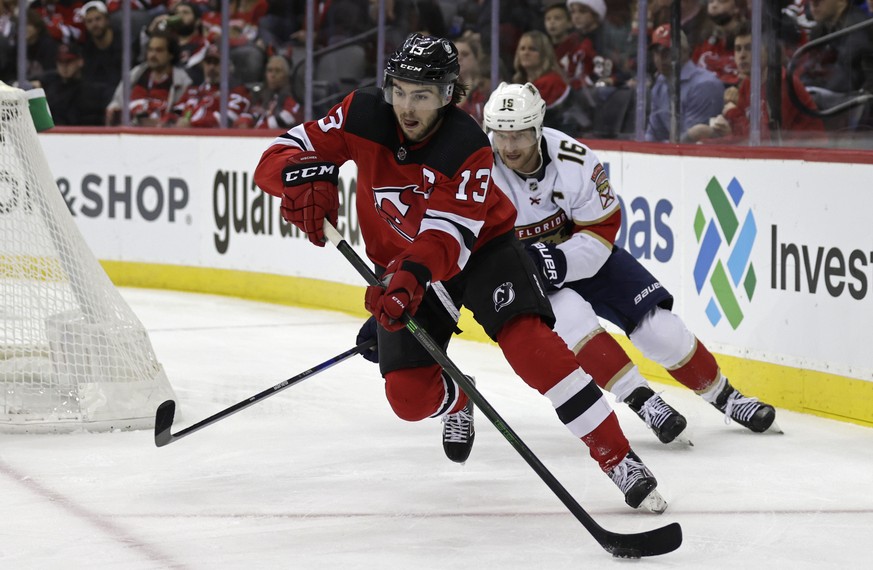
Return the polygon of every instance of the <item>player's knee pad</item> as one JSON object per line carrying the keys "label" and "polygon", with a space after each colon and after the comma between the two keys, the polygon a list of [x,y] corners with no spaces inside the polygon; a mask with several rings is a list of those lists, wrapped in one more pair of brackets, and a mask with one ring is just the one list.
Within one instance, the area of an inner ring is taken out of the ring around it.
{"label": "player's knee pad", "polygon": [[694,349],[696,340],[680,318],[672,312],[662,308],[657,307],[646,315],[630,335],[630,340],[642,353],[646,357],[667,368],[671,368],[686,359]]}
{"label": "player's knee pad", "polygon": [[579,343],[588,338],[597,330],[601,328],[598,318],[591,305],[575,291],[568,289],[562,289],[550,294],[549,297],[556,319],[554,330],[565,342],[570,349],[578,350]]}
{"label": "player's knee pad", "polygon": [[446,387],[442,377],[440,367],[435,364],[430,366],[402,369],[390,372],[385,375],[385,390],[388,401],[396,415],[400,418],[407,421],[419,421],[439,413],[440,409],[445,406],[446,394]]}

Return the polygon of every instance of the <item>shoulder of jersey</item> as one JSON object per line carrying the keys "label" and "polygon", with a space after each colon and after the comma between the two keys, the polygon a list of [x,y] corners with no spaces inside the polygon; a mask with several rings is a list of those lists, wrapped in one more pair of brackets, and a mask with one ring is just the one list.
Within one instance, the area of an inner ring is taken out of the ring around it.
{"label": "shoulder of jersey", "polygon": [[[443,122],[437,134],[426,147],[427,164],[451,178],[469,158],[472,154],[483,148],[488,149],[487,157],[491,156],[490,141],[476,121],[467,113],[452,104],[446,111]],[[353,95],[349,104],[345,125],[346,132],[372,141],[393,150],[397,142],[397,134],[396,121],[391,106],[384,101],[381,89],[376,87],[358,89]]]}
{"label": "shoulder of jersey", "polygon": [[438,134],[438,143],[446,146],[448,151],[465,157],[483,148],[488,149],[490,155],[491,147],[490,140],[481,127],[469,114],[453,105],[446,110],[443,123]]}
{"label": "shoulder of jersey", "polygon": [[384,101],[381,89],[374,87],[357,89],[353,94],[348,106],[344,129],[348,133],[382,144],[389,144],[396,139],[396,125],[391,107]]}
{"label": "shoulder of jersey", "polygon": [[[596,157],[592,149],[582,142],[556,129],[545,127],[543,129],[543,138],[545,138],[549,153],[553,163],[563,168],[580,168],[584,170],[591,168],[590,163],[594,161],[581,160],[561,160],[562,148],[568,154],[582,157],[587,156],[591,157],[596,161]],[[579,155],[579,149],[584,153]],[[574,149],[572,152],[566,149]]]}

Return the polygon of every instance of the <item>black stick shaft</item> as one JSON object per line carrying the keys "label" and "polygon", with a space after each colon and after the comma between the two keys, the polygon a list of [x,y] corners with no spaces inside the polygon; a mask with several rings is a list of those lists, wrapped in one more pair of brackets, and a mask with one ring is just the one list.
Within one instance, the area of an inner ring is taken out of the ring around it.
{"label": "black stick shaft", "polygon": [[156,445],[160,447],[181,439],[240,411],[258,402],[284,390],[349,358],[365,351],[376,344],[376,339],[370,339],[323,362],[252,396],[212,415],[205,419],[174,434],[170,433],[175,409],[175,405],[171,399],[159,406],[155,424],[155,435]]}
{"label": "black stick shaft", "polygon": [[[629,548],[638,550],[642,556],[661,554],[675,550],[681,543],[681,531],[676,523],[645,533],[623,535],[604,530],[579,504],[505,421],[425,330],[418,325],[414,318],[404,313],[402,321],[410,332],[459,386],[505,438],[570,511],[605,549],[612,553],[619,549]],[[366,281],[371,286],[381,285],[376,275],[329,222],[325,220],[324,228],[326,236]]]}

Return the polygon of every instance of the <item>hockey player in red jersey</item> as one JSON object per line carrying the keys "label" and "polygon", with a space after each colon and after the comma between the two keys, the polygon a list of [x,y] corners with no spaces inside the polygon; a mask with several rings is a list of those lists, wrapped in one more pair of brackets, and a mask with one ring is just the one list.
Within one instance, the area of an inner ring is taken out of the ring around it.
{"label": "hockey player in red jersey", "polygon": [[351,93],[322,119],[298,125],[276,139],[264,153],[255,171],[255,183],[267,193],[282,198],[282,215],[319,247],[324,246],[323,221],[337,222],[339,203],[337,187],[338,166],[351,159],[357,164],[357,215],[367,254],[386,286],[367,288],[364,305],[378,323],[378,356],[388,401],[397,416],[409,422],[442,416],[454,435],[443,447],[451,460],[465,462],[473,442],[472,404],[400,322],[404,312],[414,317],[440,345],[447,346],[456,324],[460,306],[467,305],[489,336],[497,342],[514,371],[530,386],[549,398],[566,428],[588,446],[590,454],[622,492],[628,506],[662,512],[667,506],[656,489],[656,479],[630,447],[605,396],[551,328],[554,318],[533,264],[513,232],[516,209],[491,180],[493,157],[487,136],[469,115],[455,107],[464,87],[458,80],[457,50],[449,40],[413,34],[388,59],[382,88],[364,88]]}
{"label": "hockey player in red jersey", "polygon": [[775,408],[738,392],[722,374],[714,357],[671,310],[674,298],[635,258],[614,243],[622,219],[619,203],[601,164],[590,148],[559,131],[542,126],[546,105],[535,86],[529,83],[522,85],[501,83],[485,105],[484,122],[495,150],[494,180],[517,207],[516,232],[539,269],[557,319],[555,329],[577,356],[577,360],[602,388],[611,391],[619,402],[626,402],[665,444],[675,439],[686,427],[687,420],[650,388],[619,344],[599,325],[598,315],[622,328],[642,354],[664,366],[675,380],[696,392],[732,420],[756,432],[766,431],[774,424]]}

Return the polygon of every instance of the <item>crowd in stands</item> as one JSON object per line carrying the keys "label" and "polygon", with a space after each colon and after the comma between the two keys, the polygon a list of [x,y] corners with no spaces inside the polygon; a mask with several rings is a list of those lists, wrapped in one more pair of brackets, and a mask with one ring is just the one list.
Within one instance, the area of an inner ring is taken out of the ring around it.
{"label": "crowd in stands", "polygon": [[[762,66],[761,137],[766,140],[826,143],[834,133],[873,131],[870,101],[832,118],[816,112],[873,91],[873,25],[855,30],[814,49],[802,50],[790,76],[785,63],[810,41],[871,19],[873,0],[782,0],[777,28],[765,31],[761,61],[752,63],[749,0],[648,0],[646,19],[646,141],[670,141],[673,82],[671,14],[673,2],[679,2],[681,16],[679,142],[740,143],[749,140],[752,67]],[[633,138],[636,103],[638,16],[636,0],[502,0],[499,15],[500,51],[496,56],[500,80],[535,83],[548,105],[546,124],[581,137]],[[375,83],[376,45],[377,0],[316,0],[315,29],[306,30],[306,0],[229,0],[228,127],[285,129],[303,120],[301,77],[295,77],[310,32],[317,50],[338,49],[316,66],[315,79],[319,86],[313,112],[322,113],[354,87]],[[131,0],[131,123],[138,126],[219,127],[221,4],[220,0]],[[26,18],[26,86],[42,86],[58,125],[117,125],[121,119],[122,37],[121,0],[29,0]],[[386,52],[392,51],[412,30],[452,38],[459,50],[462,78],[470,88],[460,106],[481,122],[483,105],[491,91],[491,2],[487,0],[384,0]],[[13,84],[17,81],[17,0],[0,0],[0,80]],[[781,75],[780,109],[771,108],[765,81]],[[768,73],[766,44],[778,43],[778,72]],[[361,39],[354,45],[340,44],[351,38]]]}

